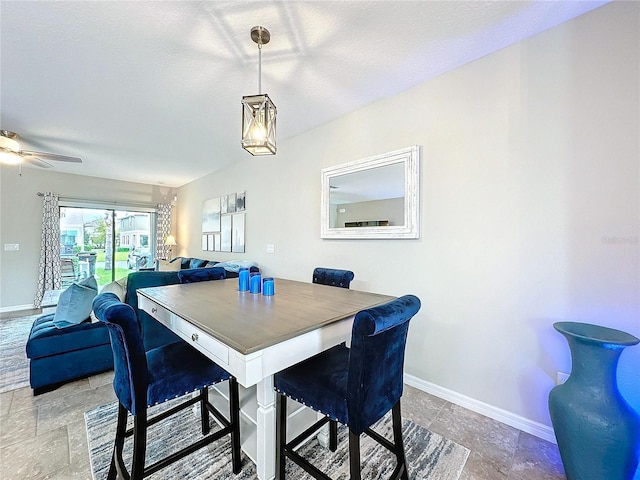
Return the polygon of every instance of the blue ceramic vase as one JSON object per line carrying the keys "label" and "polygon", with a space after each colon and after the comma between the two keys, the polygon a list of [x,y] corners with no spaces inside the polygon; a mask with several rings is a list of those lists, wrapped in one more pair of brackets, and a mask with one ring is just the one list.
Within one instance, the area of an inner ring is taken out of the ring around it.
{"label": "blue ceramic vase", "polygon": [[572,322],[559,322],[554,324],[554,328],[566,337],[571,351],[572,371],[566,382],[553,388],[549,395],[549,410],[567,480],[632,480],[636,471],[640,453],[640,417],[621,396],[617,384],[616,374],[619,357],[625,347],[637,344],[640,340],[634,336],[618,330],[589,324]]}

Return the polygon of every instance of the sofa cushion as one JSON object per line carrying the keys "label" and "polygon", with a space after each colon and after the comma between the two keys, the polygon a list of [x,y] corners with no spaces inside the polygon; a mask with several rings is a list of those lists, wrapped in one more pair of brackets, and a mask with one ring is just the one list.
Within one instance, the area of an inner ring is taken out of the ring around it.
{"label": "sofa cushion", "polygon": [[92,308],[92,303],[93,299],[97,294],[98,289],[96,280],[93,276],[89,276],[88,278],[80,282],[75,282],[64,291],[60,295],[56,311],[53,318],[53,322],[57,328],[66,328],[80,323],[89,318]]}
{"label": "sofa cushion", "polygon": [[100,293],[114,293],[121,300],[119,301],[124,301],[126,294],[126,276],[124,279],[116,280],[104,286],[100,291]]}
{"label": "sofa cushion", "polygon": [[158,266],[157,270],[160,271],[177,271],[181,269],[181,263],[179,262],[174,262],[160,259],[159,261],[158,259]]}
{"label": "sofa cushion", "polygon": [[29,380],[34,396],[42,393],[52,386],[77,379],[83,378],[113,369],[113,355],[110,343],[72,351],[66,351],[61,354],[29,359]]}
{"label": "sofa cushion", "polygon": [[[114,281],[102,287],[99,293],[114,293],[118,297],[121,302],[125,301],[126,294],[126,290],[127,276],[122,278]],[[97,322],[99,321],[92,309],[90,316],[92,322]]]}
{"label": "sofa cushion", "polygon": [[201,268],[205,267],[209,267],[214,265],[219,262],[213,260],[201,259],[193,257],[175,257],[168,263],[172,265],[179,265],[181,270],[182,269]]}
{"label": "sofa cushion", "polygon": [[39,358],[97,346],[110,343],[108,332],[104,324],[100,323],[92,323],[87,321],[62,329],[57,328],[53,321],[54,314],[47,314],[36,319],[31,329],[26,347],[27,358]]}
{"label": "sofa cushion", "polygon": [[226,271],[222,268],[210,267],[212,268],[200,268],[183,270],[177,274],[182,284],[199,282],[204,281],[218,280],[226,278]]}
{"label": "sofa cushion", "polygon": [[258,268],[258,264],[252,261],[236,260],[228,261],[218,263],[216,266],[224,268],[228,272],[233,272],[238,273],[240,268],[246,268],[253,269],[249,271],[254,271]]}
{"label": "sofa cushion", "polygon": [[188,268],[192,269],[197,268],[201,268],[205,266],[209,261],[203,259],[191,258],[189,262],[189,264]]}

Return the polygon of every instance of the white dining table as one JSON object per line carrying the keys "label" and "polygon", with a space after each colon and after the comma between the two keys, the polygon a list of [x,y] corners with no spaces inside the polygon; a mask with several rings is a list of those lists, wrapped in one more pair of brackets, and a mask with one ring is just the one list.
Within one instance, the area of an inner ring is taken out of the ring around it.
{"label": "white dining table", "polygon": [[[231,279],[145,288],[137,290],[139,307],[237,378],[241,388],[241,407],[244,421],[241,428],[242,449],[256,464],[258,479],[269,480],[275,477],[275,395],[273,374],[350,339],[353,319],[358,311],[391,301],[396,298],[386,295],[276,278],[274,296],[267,296],[238,290],[238,279]],[[289,417],[297,419],[299,425],[290,430],[291,435],[301,432],[317,415],[308,416],[309,410],[301,408],[289,412]],[[220,398],[226,397],[224,390],[218,390]]]}

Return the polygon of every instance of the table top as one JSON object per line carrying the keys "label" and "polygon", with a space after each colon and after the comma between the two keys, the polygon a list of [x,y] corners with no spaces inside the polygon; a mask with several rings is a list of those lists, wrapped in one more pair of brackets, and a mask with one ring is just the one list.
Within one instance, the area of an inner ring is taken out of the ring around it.
{"label": "table top", "polygon": [[207,333],[242,354],[249,354],[295,337],[329,324],[355,315],[358,311],[391,301],[397,297],[354,290],[275,278],[275,296],[267,296],[238,291],[238,278],[139,289],[138,293],[200,328]]}

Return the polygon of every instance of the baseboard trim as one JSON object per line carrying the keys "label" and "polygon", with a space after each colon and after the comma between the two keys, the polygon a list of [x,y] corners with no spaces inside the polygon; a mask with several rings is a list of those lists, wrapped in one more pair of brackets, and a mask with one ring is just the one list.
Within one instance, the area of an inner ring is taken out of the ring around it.
{"label": "baseboard trim", "polygon": [[25,305],[16,305],[12,306],[0,307],[0,313],[5,313],[18,311],[25,310],[31,310],[35,308],[33,304],[27,304]]}
{"label": "baseboard trim", "polygon": [[554,432],[552,428],[543,424],[525,418],[507,411],[474,399],[418,378],[412,375],[404,374],[404,381],[406,384],[465,408],[488,417],[555,444],[557,443]]}

